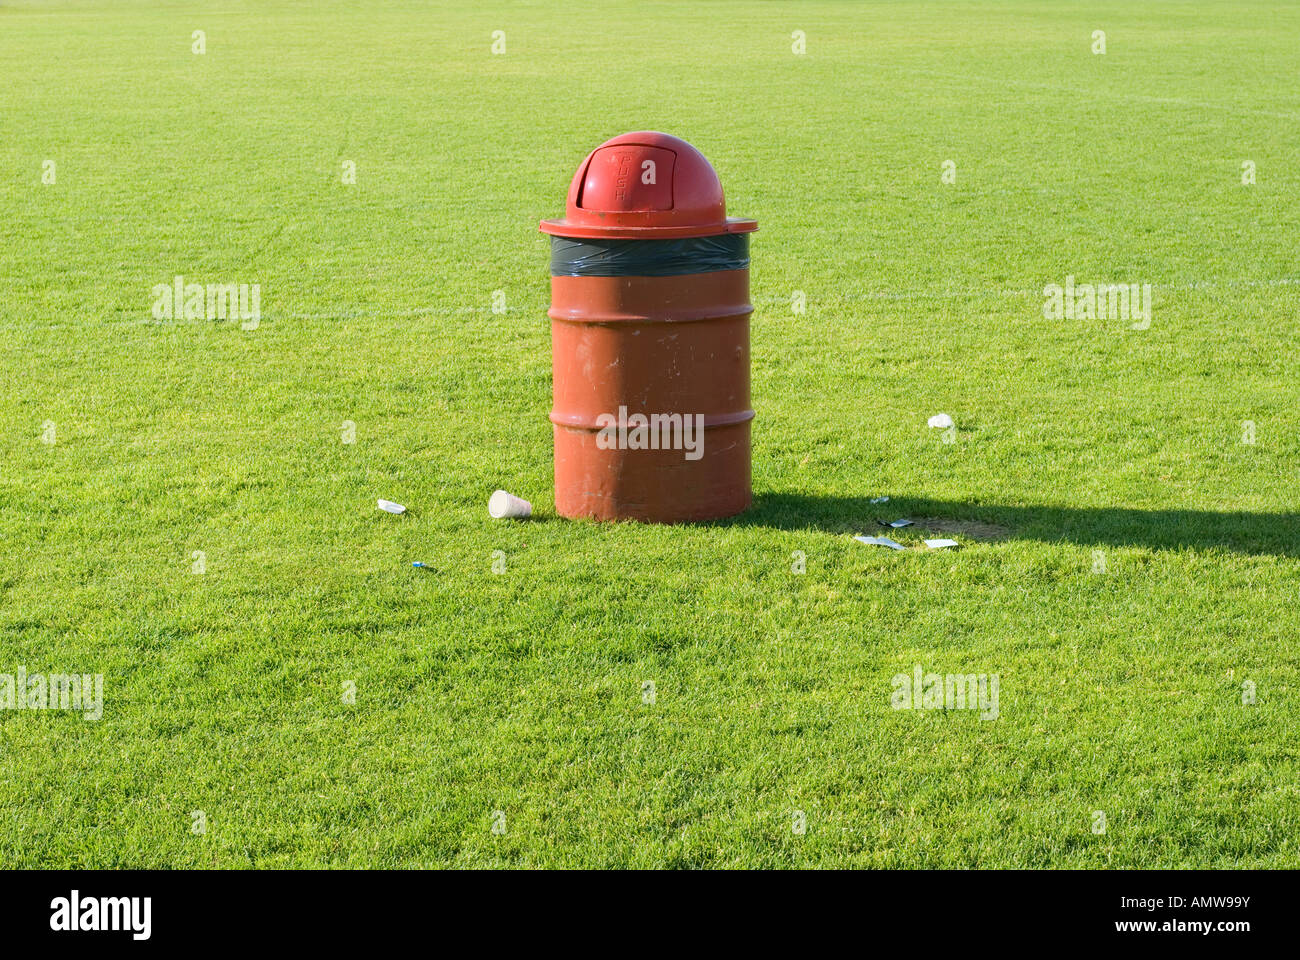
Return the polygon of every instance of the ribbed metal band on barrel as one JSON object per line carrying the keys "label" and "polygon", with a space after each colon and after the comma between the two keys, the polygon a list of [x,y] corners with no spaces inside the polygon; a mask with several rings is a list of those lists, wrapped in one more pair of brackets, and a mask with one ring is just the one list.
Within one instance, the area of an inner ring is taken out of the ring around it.
{"label": "ribbed metal band on barrel", "polygon": [[648,277],[683,275],[745,269],[749,266],[749,236],[746,232],[710,236],[670,239],[585,239],[552,236],[550,274],[554,276],[595,277],[641,276]]}

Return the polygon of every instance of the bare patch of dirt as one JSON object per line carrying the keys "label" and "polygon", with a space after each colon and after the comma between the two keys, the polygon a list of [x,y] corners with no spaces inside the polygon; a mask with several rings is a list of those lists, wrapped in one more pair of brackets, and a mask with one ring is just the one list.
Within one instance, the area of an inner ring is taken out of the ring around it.
{"label": "bare patch of dirt", "polygon": [[1008,537],[1013,533],[1008,527],[990,523],[932,517],[914,519],[915,526],[925,531],[960,535],[979,541],[994,541]]}

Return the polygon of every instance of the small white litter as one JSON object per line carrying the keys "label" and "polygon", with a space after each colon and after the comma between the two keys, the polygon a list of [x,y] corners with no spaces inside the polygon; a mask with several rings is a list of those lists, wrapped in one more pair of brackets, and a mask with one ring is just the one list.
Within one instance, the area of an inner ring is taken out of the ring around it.
{"label": "small white litter", "polygon": [[490,516],[495,519],[516,518],[526,518],[531,516],[532,506],[530,502],[499,489],[494,492],[490,498],[488,506]]}
{"label": "small white litter", "polygon": [[380,498],[377,502],[378,509],[394,514],[400,514],[406,512],[406,507],[400,504]]}
{"label": "small white litter", "polygon": [[879,521],[880,525],[894,528],[900,528],[912,525],[914,523],[909,519],[900,519],[892,522],[883,521]]}
{"label": "small white litter", "polygon": [[930,428],[935,428],[946,429],[954,426],[954,421],[947,413],[941,413],[930,417],[927,422]]}
{"label": "small white litter", "polygon": [[881,497],[872,498],[869,502],[872,504],[879,504],[888,502],[890,498],[887,496],[879,496]]}
{"label": "small white litter", "polygon": [[957,541],[950,539],[926,539],[923,541],[929,549],[940,549],[960,546]]}
{"label": "small white litter", "polygon": [[870,537],[858,535],[853,538],[859,542],[870,545],[875,545],[887,547],[896,550],[906,550],[904,546],[886,537]]}

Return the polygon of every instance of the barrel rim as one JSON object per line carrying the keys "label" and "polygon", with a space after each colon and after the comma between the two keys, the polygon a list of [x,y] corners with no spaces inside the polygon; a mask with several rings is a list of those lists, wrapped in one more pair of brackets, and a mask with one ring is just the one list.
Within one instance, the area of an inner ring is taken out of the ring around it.
{"label": "barrel rim", "polygon": [[702,237],[735,233],[746,233],[758,230],[758,222],[752,218],[728,217],[721,223],[673,226],[616,226],[586,225],[573,223],[564,218],[543,219],[539,223],[539,230],[550,235],[578,238],[591,238],[604,237],[617,239]]}

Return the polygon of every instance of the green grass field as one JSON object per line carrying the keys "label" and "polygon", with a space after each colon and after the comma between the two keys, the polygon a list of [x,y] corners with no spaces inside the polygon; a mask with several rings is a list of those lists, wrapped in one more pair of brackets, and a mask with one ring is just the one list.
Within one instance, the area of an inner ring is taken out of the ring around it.
{"label": "green grass field", "polygon": [[[0,671],[103,674],[103,719],[56,711],[0,711],[0,866],[355,867],[1296,867],[1299,863],[1300,332],[1299,5],[1264,2],[655,4],[226,3],[3,3],[0,17]],[[552,510],[548,243],[536,221],[561,214],[569,179],[586,152],[608,136],[659,129],[692,141],[719,169],[732,213],[760,220],[753,242],[754,509],[732,520],[678,528],[562,521]],[[152,288],[179,274],[197,281],[261,284],[261,325],[152,317]],[[1044,318],[1043,288],[1067,279],[1153,284],[1153,322]],[[892,676],[924,670],[999,675],[1000,713],[891,709]],[[895,553],[850,539],[901,516],[938,518],[963,541],[959,551]],[[539,515],[529,523],[490,522],[485,499],[498,485],[533,500]],[[949,440],[925,420],[943,410],[957,421]],[[400,518],[376,511],[378,496],[410,506]]]}

